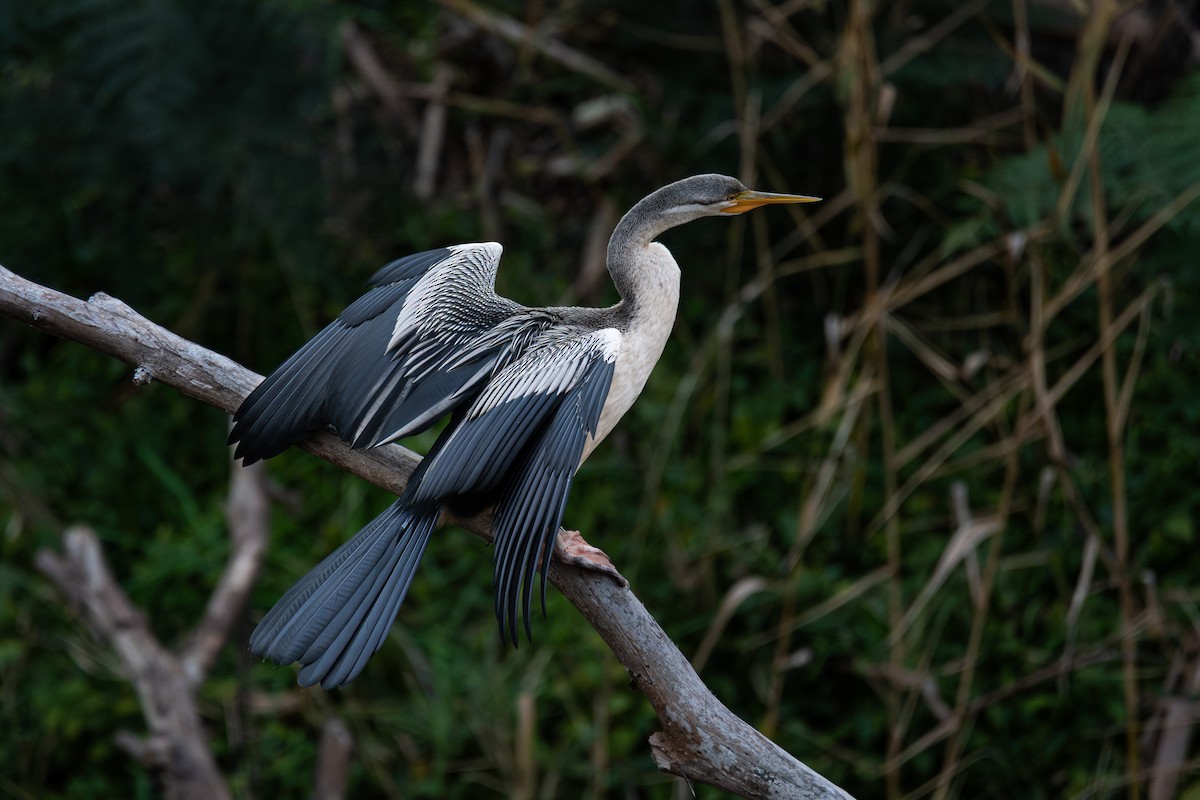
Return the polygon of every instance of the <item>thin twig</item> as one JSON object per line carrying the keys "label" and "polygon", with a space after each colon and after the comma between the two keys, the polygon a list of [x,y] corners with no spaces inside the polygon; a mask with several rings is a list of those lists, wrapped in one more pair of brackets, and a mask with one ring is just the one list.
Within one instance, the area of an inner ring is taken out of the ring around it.
{"label": "thin twig", "polygon": [[[406,93],[379,56],[363,31],[352,21],[344,21],[339,29],[341,42],[350,65],[370,90],[378,96],[389,119],[400,125],[411,138],[416,136],[415,114],[406,100]],[[435,87],[430,87],[431,91],[437,92]]]}
{"label": "thin twig", "polygon": [[433,78],[430,83],[431,98],[423,115],[415,168],[416,174],[413,187],[414,194],[420,201],[428,201],[433,195],[436,187],[437,173],[440,157],[445,141],[445,129],[447,113],[446,99],[453,75],[452,69],[444,63],[438,63],[435,68]]}
{"label": "thin twig", "polygon": [[531,47],[552,61],[618,91],[631,93],[635,91],[633,84],[597,60],[535,30],[516,20],[485,8],[469,0],[439,0],[443,6],[469,20],[480,28],[510,42],[515,45]]}

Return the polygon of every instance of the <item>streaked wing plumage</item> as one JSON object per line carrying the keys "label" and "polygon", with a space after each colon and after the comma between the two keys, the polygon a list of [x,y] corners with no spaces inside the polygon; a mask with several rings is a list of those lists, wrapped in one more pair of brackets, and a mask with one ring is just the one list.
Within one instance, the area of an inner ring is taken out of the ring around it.
{"label": "streaked wing plumage", "polygon": [[491,375],[518,354],[553,318],[543,312],[527,309],[494,294],[494,280],[501,252],[499,244],[485,243],[432,250],[394,261],[372,276],[369,291],[347,308],[339,317],[262,382],[236,413],[230,441],[239,443],[235,454],[247,463],[272,456],[316,430],[331,424],[343,440],[355,447],[369,447],[417,433],[459,405],[468,404]]}
{"label": "streaked wing plumage", "polygon": [[430,455],[411,499],[415,502],[499,490],[500,496],[494,519],[496,610],[502,634],[516,643],[518,602],[529,634],[534,570],[543,565],[542,600],[545,591],[543,562],[559,528],[571,483],[589,435],[594,435],[609,390],[622,335],[612,327],[592,331],[560,329],[550,333],[492,379],[465,412],[462,422],[444,434],[436,453]]}

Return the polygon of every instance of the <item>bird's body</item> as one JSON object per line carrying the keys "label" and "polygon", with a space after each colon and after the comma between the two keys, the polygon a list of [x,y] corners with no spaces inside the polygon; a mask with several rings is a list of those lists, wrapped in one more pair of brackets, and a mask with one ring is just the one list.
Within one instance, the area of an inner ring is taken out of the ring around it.
{"label": "bird's body", "polygon": [[245,464],[272,456],[316,430],[330,425],[353,448],[373,447],[418,433],[448,414],[452,418],[395,503],[296,584],[263,619],[250,641],[253,650],[280,663],[301,662],[300,683],[332,687],[352,680],[385,638],[443,508],[462,504],[494,507],[496,612],[502,635],[516,643],[518,603],[528,636],[534,570],[545,569],[575,471],[635,401],[669,338],[679,300],[680,270],[667,248],[652,240],[665,230],[701,216],[740,212],[764,203],[803,202],[816,198],[751,192],[732,178],[706,174],[669,185],[636,204],[615,229],[608,251],[608,266],[622,300],[610,308],[529,308],[497,295],[493,288],[502,248],[497,243],[459,245],[398,259],[375,273],[368,292],[262,382],[237,411],[230,439]]}

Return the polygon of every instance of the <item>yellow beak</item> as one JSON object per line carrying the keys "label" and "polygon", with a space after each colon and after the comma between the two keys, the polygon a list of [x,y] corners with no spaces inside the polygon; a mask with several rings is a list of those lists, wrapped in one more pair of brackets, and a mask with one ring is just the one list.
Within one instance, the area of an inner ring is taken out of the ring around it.
{"label": "yellow beak", "polygon": [[805,203],[820,201],[822,198],[811,196],[770,193],[748,190],[739,193],[731,198],[732,205],[721,210],[725,213],[732,214],[740,214],[763,205]]}

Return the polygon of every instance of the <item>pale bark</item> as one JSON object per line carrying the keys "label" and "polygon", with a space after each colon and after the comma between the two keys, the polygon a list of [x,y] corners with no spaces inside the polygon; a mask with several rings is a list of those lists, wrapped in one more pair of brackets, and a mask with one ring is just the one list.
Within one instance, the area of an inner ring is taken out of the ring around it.
{"label": "pale bark", "polygon": [[213,757],[192,694],[191,685],[178,658],[160,644],[151,631],[147,621],[116,582],[107,565],[95,532],[83,526],[66,531],[61,555],[44,549],[37,554],[37,566],[59,589],[100,640],[112,647],[118,658],[121,672],[137,692],[149,733],[144,738],[123,730],[115,735],[117,743],[162,779],[165,796],[170,800],[227,800],[231,796]]}

